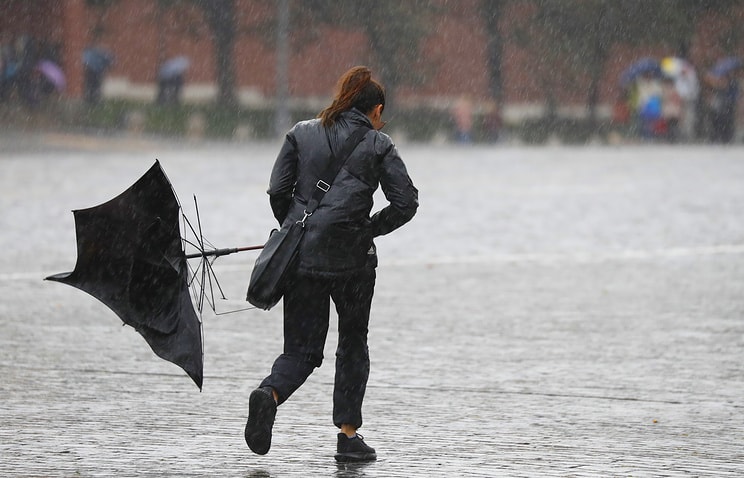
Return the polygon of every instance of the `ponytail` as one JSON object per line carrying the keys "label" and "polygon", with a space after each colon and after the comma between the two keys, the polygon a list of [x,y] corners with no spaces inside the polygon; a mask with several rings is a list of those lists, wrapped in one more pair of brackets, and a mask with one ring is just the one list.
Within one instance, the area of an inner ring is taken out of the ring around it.
{"label": "ponytail", "polygon": [[355,108],[366,114],[375,106],[379,104],[385,105],[385,94],[384,89],[380,83],[372,79],[370,69],[365,66],[358,66],[352,68],[342,75],[336,87],[337,91],[331,105],[321,111],[318,117],[323,125],[327,127],[333,125],[342,112]]}

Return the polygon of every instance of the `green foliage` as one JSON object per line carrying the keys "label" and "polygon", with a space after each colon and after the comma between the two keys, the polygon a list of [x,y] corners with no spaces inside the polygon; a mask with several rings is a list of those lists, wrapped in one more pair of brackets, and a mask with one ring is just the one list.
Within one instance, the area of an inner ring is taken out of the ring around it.
{"label": "green foliage", "polygon": [[[206,138],[223,139],[232,139],[241,127],[249,131],[248,137],[256,139],[269,139],[274,137],[274,108],[226,108],[215,104],[197,105],[177,105],[165,106],[126,100],[109,100],[93,106],[83,106],[64,119],[64,124],[73,129],[79,128],[109,132],[132,129],[132,118],[138,114],[141,118],[141,133],[169,136],[183,136],[188,134],[189,122],[198,117],[204,121],[204,134]],[[402,132],[410,139],[416,141],[430,141],[438,134],[451,132],[452,128],[449,111],[422,107],[410,110],[401,111],[392,118],[386,131]],[[318,111],[305,109],[296,109],[290,112],[292,123],[315,117]]]}
{"label": "green foliage", "polygon": [[423,40],[430,31],[438,15],[447,12],[434,6],[431,1],[419,0],[410,0],[402,2],[398,0],[359,0],[352,2],[340,2],[333,0],[307,0],[300,3],[301,7],[296,9],[297,15],[307,19],[306,25],[330,25],[364,32],[370,43],[370,57],[364,61],[376,69],[380,77],[389,89],[394,89],[398,86],[420,84],[429,72],[420,58],[420,47]]}
{"label": "green foliage", "polygon": [[390,120],[384,131],[390,132],[401,131],[405,134],[407,138],[413,141],[430,141],[438,134],[444,133],[452,137],[453,128],[451,120],[451,116],[448,111],[422,107],[410,109],[399,110]]}
{"label": "green foliage", "polygon": [[273,109],[262,108],[258,109],[230,108],[226,108],[217,106],[205,106],[199,111],[204,115],[206,122],[206,136],[211,138],[226,139],[232,138],[237,130],[242,127],[249,128],[251,137],[262,138],[270,138],[273,134],[273,125],[274,113]]}
{"label": "green foliage", "polygon": [[101,102],[97,105],[85,106],[73,120],[73,121],[86,128],[96,128],[106,130],[115,130],[123,127],[126,115],[130,107],[130,102],[123,100],[112,100]]}
{"label": "green foliage", "polygon": [[609,124],[599,124],[598,126],[588,119],[558,118],[540,118],[536,119],[526,120],[522,122],[514,128],[513,134],[526,143],[538,145],[547,143],[550,138],[557,138],[562,144],[585,144],[592,140],[595,136],[603,136],[609,128]]}
{"label": "green foliage", "polygon": [[[214,104],[165,106],[128,100],[106,100],[95,106],[79,105],[49,104],[31,114],[21,105],[0,105],[0,126],[13,129],[46,129],[108,134],[130,131],[143,134],[177,138],[189,135],[189,123],[197,118],[203,122],[203,138],[218,140],[248,139],[257,140],[276,140],[273,108],[224,108]],[[567,144],[583,144],[609,131],[609,122],[601,123],[595,128],[587,119],[549,118],[545,117],[523,121],[518,124],[506,124],[498,133],[501,138],[508,137],[530,144],[544,144],[554,137]],[[391,118],[384,131],[392,135],[394,140],[421,142],[452,140],[454,136],[454,127],[449,110],[430,107],[418,107],[399,111]],[[489,131],[486,117],[476,113],[473,125],[472,137],[475,143],[490,143],[494,142],[493,132]],[[316,117],[317,111],[305,109],[296,109],[291,112],[293,122]]]}
{"label": "green foliage", "polygon": [[194,110],[191,106],[154,106],[147,109],[145,128],[147,132],[163,135],[181,135],[185,134],[189,116]]}

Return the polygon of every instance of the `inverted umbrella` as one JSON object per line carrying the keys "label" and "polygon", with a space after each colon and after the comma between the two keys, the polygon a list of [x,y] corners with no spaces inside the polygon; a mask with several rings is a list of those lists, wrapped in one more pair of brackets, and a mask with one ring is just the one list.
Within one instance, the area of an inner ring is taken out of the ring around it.
{"label": "inverted umbrella", "polygon": [[[207,259],[245,250],[259,249],[263,246],[224,249],[204,250],[202,241],[196,245],[200,250],[195,254],[185,255],[179,224],[180,205],[158,161],[134,184],[120,195],[98,206],[74,211],[78,256],[74,271],[50,276],[45,279],[70,285],[88,293],[106,305],[119,316],[124,323],[131,326],[142,335],[157,355],[181,367],[201,390],[203,381],[203,359],[201,321],[197,316],[189,290],[190,279],[187,258],[201,258],[198,269],[204,274],[211,270],[211,264]],[[203,276],[199,312],[203,303],[205,281]]]}

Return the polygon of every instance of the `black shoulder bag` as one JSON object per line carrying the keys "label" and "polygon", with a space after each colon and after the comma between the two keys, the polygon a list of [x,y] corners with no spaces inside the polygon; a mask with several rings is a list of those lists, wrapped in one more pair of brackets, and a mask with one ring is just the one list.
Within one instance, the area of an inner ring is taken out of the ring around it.
{"label": "black shoulder bag", "polygon": [[251,275],[247,295],[247,301],[259,308],[268,310],[278,303],[285,291],[287,273],[290,269],[297,254],[299,244],[304,233],[305,221],[312,215],[331,186],[346,160],[370,129],[366,127],[360,127],[349,136],[337,156],[331,152],[331,160],[318,181],[313,196],[308,202],[302,219],[291,223],[285,223],[279,230],[273,229],[254,265]]}

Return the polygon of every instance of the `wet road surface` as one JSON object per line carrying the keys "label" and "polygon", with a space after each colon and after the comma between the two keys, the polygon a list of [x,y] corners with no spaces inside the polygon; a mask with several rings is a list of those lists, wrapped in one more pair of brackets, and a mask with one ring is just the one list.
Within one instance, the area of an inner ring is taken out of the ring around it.
{"label": "wet road surface", "polygon": [[[308,476],[366,477],[453,476],[742,476],[744,465],[744,148],[630,146],[619,148],[497,148],[403,145],[399,148],[422,195],[419,215],[400,231],[378,240],[380,266],[369,334],[372,364],[361,432],[378,453],[378,462],[356,466],[335,464],[335,429],[331,422],[335,316],[327,342],[325,363],[279,411],[272,448],[267,456],[254,456],[242,440],[248,396],[281,350],[281,309],[204,316],[205,382],[201,393],[178,367],[154,357],[142,338],[94,299],[68,286],[41,281],[47,275],[73,269],[76,254],[72,210],[99,204],[124,190],[159,158],[190,218],[196,193],[206,235],[218,248],[260,244],[273,224],[265,191],[277,144],[178,144],[155,140],[38,135],[3,140],[0,150],[0,366],[0,462],[4,476],[220,476],[253,477]],[[240,309],[255,252],[219,258],[215,268],[229,300],[218,303],[218,312]]]}

